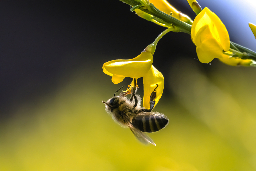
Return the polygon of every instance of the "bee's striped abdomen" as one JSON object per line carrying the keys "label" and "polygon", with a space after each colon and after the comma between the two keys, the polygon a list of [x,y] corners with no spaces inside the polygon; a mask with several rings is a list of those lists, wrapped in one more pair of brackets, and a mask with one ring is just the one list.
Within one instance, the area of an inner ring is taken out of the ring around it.
{"label": "bee's striped abdomen", "polygon": [[166,126],[168,122],[168,119],[162,114],[152,114],[142,113],[144,114],[140,114],[133,118],[132,123],[132,125],[138,129],[143,132],[155,132],[160,130]]}

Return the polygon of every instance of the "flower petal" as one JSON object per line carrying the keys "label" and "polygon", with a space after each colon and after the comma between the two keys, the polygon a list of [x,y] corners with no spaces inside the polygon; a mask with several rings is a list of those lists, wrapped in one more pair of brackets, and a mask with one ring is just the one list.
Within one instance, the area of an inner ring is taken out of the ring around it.
{"label": "flower petal", "polygon": [[207,40],[208,44],[215,44],[216,46],[212,46],[212,48],[209,48],[209,46],[207,46],[207,44],[203,44],[202,46],[198,46],[196,49],[196,50],[198,57],[199,61],[202,63],[207,63],[211,62],[214,58],[221,58],[222,56],[222,52],[220,51],[219,50],[217,42],[213,39],[209,40]]}
{"label": "flower petal", "polygon": [[[164,78],[161,72],[160,72],[152,65],[150,69],[146,75],[145,75],[143,79],[144,89],[143,105],[146,109],[150,109],[150,98],[151,94],[155,89],[156,87],[156,92],[155,105],[157,104],[161,97],[163,92],[164,86]],[[157,86],[158,84],[158,88]]]}
{"label": "flower petal", "polygon": [[146,60],[148,61],[130,61],[114,62],[109,64],[105,66],[105,69],[109,72],[114,74],[115,75],[123,76],[124,77],[139,78],[144,76],[150,68],[152,61],[150,60]]}
{"label": "flower petal", "polygon": [[198,44],[196,44],[198,38],[203,39],[199,33],[203,33],[198,31],[202,28],[206,25],[208,25],[211,33],[214,38],[222,47],[224,51],[228,51],[230,47],[230,42],[229,35],[225,26],[216,14],[211,11],[206,7],[197,15],[192,25],[191,32],[191,37],[193,42],[198,46]]}
{"label": "flower petal", "polygon": [[195,36],[195,42],[194,42],[196,46],[198,46],[202,45],[202,42],[208,39],[210,39],[214,37],[212,36],[208,25],[204,25],[204,26],[200,28]]}
{"label": "flower petal", "polygon": [[125,77],[116,75],[115,73],[112,77],[112,81],[114,84],[118,84],[118,83],[122,82]]}
{"label": "flower petal", "polygon": [[153,61],[153,56],[150,51],[146,51],[146,50],[136,57],[135,58],[126,60],[122,59],[114,60],[104,63],[102,68],[104,73],[113,77],[112,80],[113,83],[117,84],[121,82],[124,78],[125,77],[138,78],[142,77],[147,73],[151,66]]}
{"label": "flower petal", "polygon": [[219,58],[220,61],[228,65],[235,66],[251,66],[251,65],[253,62],[253,60],[248,59],[244,59],[232,57],[226,56],[227,57]]}
{"label": "flower petal", "polygon": [[206,25],[200,29],[198,33],[198,34],[202,35],[200,37],[196,39],[197,43],[196,41],[197,48],[196,49],[198,58],[201,63],[207,63],[211,62],[214,58],[221,58],[223,55],[223,50],[221,46],[212,35],[210,32],[209,26],[207,25]]}

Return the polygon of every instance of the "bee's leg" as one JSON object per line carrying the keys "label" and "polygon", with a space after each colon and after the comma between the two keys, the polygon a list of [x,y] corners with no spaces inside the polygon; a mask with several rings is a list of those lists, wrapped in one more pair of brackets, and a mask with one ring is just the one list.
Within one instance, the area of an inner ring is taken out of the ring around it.
{"label": "bee's leg", "polygon": [[158,84],[156,84],[156,87],[153,91],[150,96],[150,109],[142,109],[139,111],[144,112],[151,112],[153,109],[155,105],[156,91],[157,87],[158,89]]}
{"label": "bee's leg", "polygon": [[132,99],[136,97],[135,96],[137,89],[137,81],[134,77],[134,81],[133,79],[134,83],[133,87],[132,85],[131,96],[130,101],[134,100]]}
{"label": "bee's leg", "polygon": [[134,108],[137,106],[138,102],[138,100],[136,96],[137,86],[137,81],[134,77],[134,86],[132,87],[132,91],[130,101],[132,102],[134,98],[135,102],[135,103],[133,107]]}
{"label": "bee's leg", "polygon": [[141,109],[140,108],[139,113],[142,112],[151,112],[153,110],[149,109]]}
{"label": "bee's leg", "polygon": [[156,87],[153,91],[150,96],[150,110],[154,110],[153,109],[155,105],[156,91],[157,87],[158,89],[158,84],[156,84]]}
{"label": "bee's leg", "polygon": [[135,93],[132,92],[130,99],[131,103],[133,100],[134,97],[135,99]]}
{"label": "bee's leg", "polygon": [[134,108],[137,106],[138,102],[137,96],[135,95],[134,94],[135,103],[133,107]]}

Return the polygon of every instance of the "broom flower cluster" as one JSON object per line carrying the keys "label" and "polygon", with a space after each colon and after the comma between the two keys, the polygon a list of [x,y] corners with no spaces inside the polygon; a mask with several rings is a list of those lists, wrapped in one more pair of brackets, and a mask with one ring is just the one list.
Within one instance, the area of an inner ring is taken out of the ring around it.
{"label": "broom flower cluster", "polygon": [[[158,102],[162,95],[164,87],[164,78],[161,72],[156,69],[153,65],[153,55],[155,51],[157,42],[169,31],[178,32],[183,32],[191,35],[191,40],[196,46],[196,50],[198,58],[201,63],[209,63],[216,58],[220,61],[231,66],[256,66],[255,62],[256,58],[256,52],[230,41],[230,38],[227,29],[219,17],[206,6],[203,10],[196,0],[187,0],[189,5],[196,14],[197,15],[193,21],[190,17],[179,11],[165,0],[119,0],[131,6],[131,11],[135,11],[136,14],[142,18],[164,27],[169,28],[158,36],[155,42],[146,47],[137,57],[130,59],[120,59],[114,60],[104,63],[103,68],[104,73],[112,77],[112,82],[115,84],[121,83],[126,76],[134,79],[143,78],[144,89],[143,106],[148,109],[150,108],[150,96],[157,86],[156,93],[155,106]],[[256,39],[256,26],[250,22],[249,25]]]}

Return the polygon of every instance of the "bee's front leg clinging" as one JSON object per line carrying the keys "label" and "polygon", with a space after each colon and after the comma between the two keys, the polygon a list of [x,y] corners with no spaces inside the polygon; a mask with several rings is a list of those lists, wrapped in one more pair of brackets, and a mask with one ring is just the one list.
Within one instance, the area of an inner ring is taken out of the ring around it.
{"label": "bee's front leg clinging", "polygon": [[134,100],[135,102],[133,108],[135,108],[137,106],[138,102],[137,95],[136,97],[137,87],[137,80],[134,78],[133,82],[134,80],[134,84],[131,90],[131,96],[130,101],[132,102],[134,98]]}

